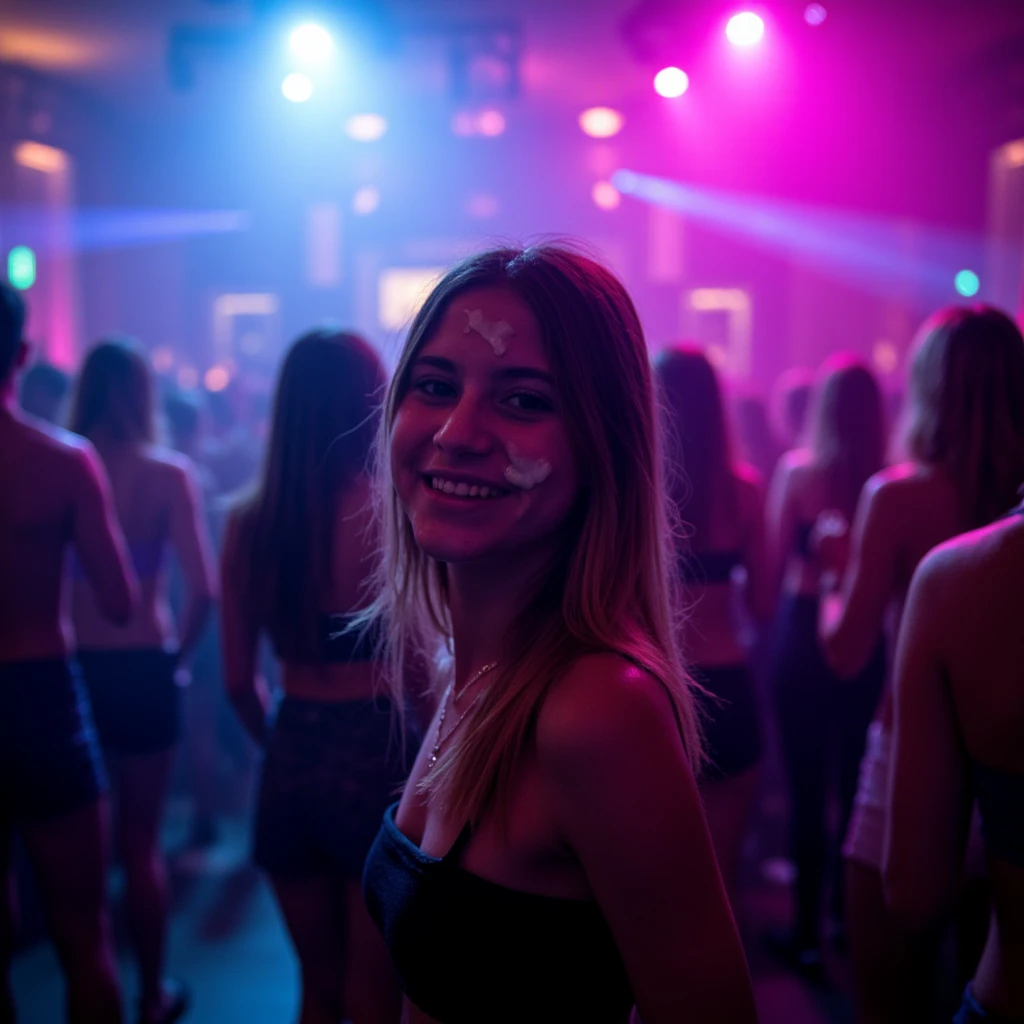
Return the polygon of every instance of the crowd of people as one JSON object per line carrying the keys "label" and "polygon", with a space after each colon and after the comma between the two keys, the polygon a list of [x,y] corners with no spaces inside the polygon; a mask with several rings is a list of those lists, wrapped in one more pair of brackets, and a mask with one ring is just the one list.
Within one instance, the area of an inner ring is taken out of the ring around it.
{"label": "crowd of people", "polygon": [[[568,246],[493,249],[461,260],[437,284],[412,322],[393,374],[359,334],[321,327],[301,336],[284,354],[264,435],[240,424],[225,393],[200,397],[161,385],[137,341],[110,337],[91,348],[74,380],[30,357],[21,296],[0,284],[0,871],[9,877],[15,832],[33,864],[64,975],[68,1020],[104,1024],[124,1019],[107,892],[113,850],[122,865],[142,1024],[166,1024],[188,1013],[188,985],[166,975],[168,880],[161,833],[178,748],[185,743],[196,843],[216,834],[217,711],[223,698],[261,756],[251,855],[268,879],[301,969],[301,1024],[756,1021],[757,1011],[740,929],[742,863],[774,736],[788,796],[789,854],[795,870],[792,928],[763,940],[788,968],[822,982],[828,945],[849,950],[858,1023],[937,1021],[936,976],[945,939],[955,937],[964,992],[956,1023],[1024,1021],[1024,694],[1017,575],[1024,561],[1024,338],[1013,319],[991,306],[948,307],[923,323],[910,355],[899,424],[872,368],[847,352],[781,377],[773,419],[739,400],[700,348],[672,343],[652,358],[632,299],[610,271]],[[0,898],[0,1023],[17,1019],[7,971],[18,944],[14,888]]]}

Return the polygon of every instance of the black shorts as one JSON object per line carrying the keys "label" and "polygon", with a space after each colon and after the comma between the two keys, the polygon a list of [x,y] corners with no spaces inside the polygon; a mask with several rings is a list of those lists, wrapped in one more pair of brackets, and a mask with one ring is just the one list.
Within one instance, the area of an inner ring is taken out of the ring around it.
{"label": "black shorts", "polygon": [[162,752],[174,747],[180,738],[182,729],[181,690],[175,677],[178,660],[177,652],[153,648],[113,650],[79,650],[76,656],[83,673],[101,745],[105,751],[138,755]]}
{"label": "black shorts", "polygon": [[108,783],[85,690],[73,667],[61,658],[0,664],[0,816],[11,821],[35,821],[58,817],[89,805],[108,790]]}
{"label": "black shorts", "polygon": [[406,765],[417,753],[417,737],[408,737],[404,756],[391,703],[384,699],[336,702],[303,700],[286,697],[280,703],[263,766],[254,836],[254,860],[272,876],[299,878],[330,876],[358,881],[386,807],[395,800],[407,774]]}
{"label": "black shorts", "polygon": [[735,777],[754,767],[761,759],[763,747],[760,711],[749,668],[746,664],[729,666],[696,666],[691,669],[693,676],[708,693],[697,695],[708,759],[703,775],[703,781],[713,782]]}

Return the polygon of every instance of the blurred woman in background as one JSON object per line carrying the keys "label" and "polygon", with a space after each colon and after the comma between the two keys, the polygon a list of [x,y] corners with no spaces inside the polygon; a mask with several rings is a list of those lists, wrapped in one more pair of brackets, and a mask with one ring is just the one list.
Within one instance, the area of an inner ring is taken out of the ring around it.
{"label": "blurred woman in background", "polygon": [[760,714],[750,671],[748,647],[736,606],[737,595],[751,618],[762,622],[771,616],[772,598],[764,547],[764,509],[761,480],[753,468],[733,460],[722,391],[715,370],[701,350],[690,346],[678,346],[663,350],[654,363],[666,416],[666,432],[674,466],[673,497],[685,538],[679,550],[678,567],[687,595],[688,614],[683,649],[693,675],[706,692],[699,695],[709,759],[700,785],[705,811],[722,874],[731,892],[735,884],[742,846],[758,791],[758,768],[762,753]]}
{"label": "blurred woman in background", "polygon": [[[382,680],[376,638],[353,630],[350,614],[368,599],[367,584],[376,548],[367,465],[385,382],[383,366],[368,343],[355,334],[323,329],[304,334],[290,347],[279,375],[266,460],[255,490],[229,516],[222,556],[222,636],[226,687],[248,733],[266,750],[255,828],[254,860],[267,872],[298,957],[302,980],[301,1024],[395,1024],[401,997],[386,949],[366,911],[359,887],[363,863],[385,809],[403,778],[400,744],[391,740],[391,702],[375,698]],[[284,694],[273,721],[271,696],[259,668],[260,635],[267,636],[281,665]]]}
{"label": "blurred woman in background", "polygon": [[[1024,469],[1024,340],[1017,325],[1001,311],[987,306],[945,308],[924,323],[914,348],[910,371],[905,441],[908,460],[875,474],[864,487],[850,531],[836,516],[825,516],[817,527],[824,596],[820,606],[819,629],[828,661],[843,679],[854,677],[871,661],[885,632],[896,638],[906,591],[915,568],[930,549],[957,534],[988,523],[1014,506]],[[901,928],[885,905],[881,876],[890,768],[893,713],[891,695],[887,688],[869,730],[856,799],[844,847],[848,917],[860,1022],[882,1022],[927,1019],[927,1007],[933,991],[934,938]]]}
{"label": "blurred woman in background", "polygon": [[[878,642],[860,673],[841,685],[823,657],[817,634],[820,568],[810,538],[818,515],[832,509],[852,517],[863,484],[883,466],[885,435],[882,395],[874,375],[859,358],[841,353],[823,363],[816,386],[807,445],[784,454],[772,483],[769,502],[768,541],[774,586],[781,595],[776,623],[771,684],[790,802],[790,855],[797,871],[795,919],[790,933],[772,939],[777,952],[795,968],[811,974],[820,973],[822,906],[829,868],[838,866],[840,845],[851,810],[865,735],[884,683],[885,651]],[[839,805],[838,829],[830,836],[827,807],[833,768]],[[834,885],[832,907],[834,927],[842,928],[842,889],[839,880]]]}
{"label": "blurred woman in background", "polygon": [[[140,584],[140,600],[128,624],[114,625],[104,616],[92,586],[76,560],[73,564],[72,608],[78,658],[89,692],[100,742],[111,773],[115,806],[115,839],[125,874],[127,915],[140,968],[140,1019],[147,1024],[175,1020],[187,1010],[188,994],[182,983],[163,978],[168,910],[168,882],[160,841],[160,830],[176,747],[181,734],[181,685],[212,605],[215,585],[210,543],[189,460],[155,443],[154,387],[148,361],[139,346],[126,338],[99,343],[87,356],[77,383],[70,426],[95,446],[109,474],[118,516]],[[171,551],[177,556],[187,593],[180,623],[175,623],[168,602],[168,564]]]}

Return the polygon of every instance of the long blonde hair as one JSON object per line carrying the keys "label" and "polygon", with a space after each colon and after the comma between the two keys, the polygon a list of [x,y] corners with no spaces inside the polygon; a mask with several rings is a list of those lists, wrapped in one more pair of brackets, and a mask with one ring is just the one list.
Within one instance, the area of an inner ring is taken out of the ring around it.
{"label": "long blonde hair", "polygon": [[1017,324],[1001,310],[980,304],[973,307],[949,307],[939,311],[921,327],[913,355],[903,443],[910,458],[945,469],[960,496],[966,528],[980,527],[1010,509],[1024,480],[1024,339]]}
{"label": "long blonde hair", "polygon": [[695,771],[702,762],[700,731],[688,679],[676,645],[677,626],[673,552],[652,376],[642,329],[632,301],[621,283],[595,260],[563,245],[546,244],[524,248],[500,248],[472,256],[453,267],[433,290],[412,324],[387,395],[378,450],[378,483],[384,547],[373,614],[386,620],[393,687],[401,688],[403,658],[410,648],[429,658],[441,644],[452,645],[446,566],[424,554],[416,545],[412,527],[399,502],[389,472],[389,440],[395,416],[407,392],[410,364],[438,327],[452,299],[468,290],[490,287],[508,288],[533,312],[551,363],[565,425],[583,468],[586,485],[570,517],[566,543],[505,635],[499,668],[467,722],[423,782],[424,789],[439,796],[453,816],[476,822],[489,809],[505,811],[517,764],[530,744],[538,711],[548,689],[579,657],[590,652],[615,652],[653,674],[670,695],[687,752]]}

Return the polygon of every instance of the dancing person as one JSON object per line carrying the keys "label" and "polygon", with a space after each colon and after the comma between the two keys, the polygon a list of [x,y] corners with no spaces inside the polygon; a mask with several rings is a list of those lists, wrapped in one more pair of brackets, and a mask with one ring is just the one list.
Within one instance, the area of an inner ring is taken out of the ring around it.
{"label": "dancing person", "polygon": [[[375,696],[383,688],[375,638],[352,629],[351,613],[365,603],[375,547],[368,462],[385,382],[383,367],[371,347],[357,335],[320,328],[300,337],[287,352],[277,386],[267,458],[256,488],[229,517],[222,557],[222,634],[226,686],[238,714],[253,738],[267,750],[259,792],[254,847],[255,861],[268,875],[299,961],[302,983],[301,1024],[372,1024],[398,1021],[400,992],[386,948],[367,913],[360,888],[363,863],[384,810],[404,778],[401,744],[391,741],[391,703]],[[282,665],[283,697],[271,722],[271,695],[259,668],[258,641],[265,633]]]}
{"label": "dancing person", "polygon": [[24,411],[49,423],[58,424],[61,420],[61,415],[64,403],[70,388],[69,376],[53,364],[40,360],[32,364],[22,373],[19,394],[19,403]]}
{"label": "dancing person", "polygon": [[0,1021],[8,1024],[16,1019],[8,974],[15,947],[16,918],[10,874],[13,830],[22,837],[41,889],[52,936],[65,977],[67,1013],[72,1024],[119,1024],[123,1016],[106,892],[109,859],[107,781],[85,692],[68,656],[68,633],[62,612],[64,598],[63,565],[73,544],[95,593],[97,612],[113,623],[125,624],[132,614],[134,583],[103,468],[89,442],[20,414],[14,403],[14,378],[29,351],[21,336],[25,315],[23,301],[11,287],[0,282],[0,664],[0,956]]}
{"label": "dancing person", "polygon": [[[831,906],[833,937],[844,935],[840,847],[852,807],[866,734],[884,684],[885,650],[879,637],[866,665],[851,679],[840,682],[825,660],[817,634],[820,568],[811,544],[814,523],[823,512],[834,510],[851,519],[864,483],[883,466],[886,439],[882,396],[874,374],[858,357],[840,353],[826,360],[819,373],[806,446],[784,455],[772,483],[769,502],[769,549],[775,586],[781,595],[775,624],[770,683],[789,797],[790,855],[796,869],[794,922],[791,931],[767,937],[770,945],[791,966],[811,977],[821,977],[823,962],[821,944],[822,908],[830,872],[834,872]],[[834,773],[839,815],[836,829],[829,827],[828,802]]]}
{"label": "dancing person", "polygon": [[941,545],[923,560],[911,581],[901,626],[893,687],[892,771],[883,872],[886,900],[895,917],[914,931],[928,930],[943,922],[955,908],[965,859],[974,800],[979,806],[992,903],[987,942],[954,1024],[1024,1020],[1024,776],[1024,689],[1020,686],[1024,652],[1019,589],[1024,570],[1024,509],[1023,505],[1004,520]]}
{"label": "dancing person", "polygon": [[764,508],[761,482],[754,468],[734,462],[721,389],[713,366],[698,348],[677,346],[662,351],[654,364],[666,413],[670,452],[677,462],[672,496],[685,532],[678,561],[689,610],[685,633],[685,656],[704,693],[699,692],[708,761],[700,783],[703,804],[718,862],[731,895],[736,881],[742,847],[757,796],[763,746],[759,710],[749,663],[750,654],[735,607],[737,591],[750,618],[761,623],[771,616],[772,598],[765,554]]}
{"label": "dancing person", "polygon": [[[88,689],[101,745],[112,777],[115,806],[115,839],[124,870],[126,910],[141,981],[139,1019],[146,1024],[161,1024],[178,1019],[189,1006],[189,991],[181,981],[164,977],[169,892],[165,860],[160,847],[160,831],[181,723],[181,684],[213,603],[215,580],[209,540],[188,459],[155,444],[154,388],[149,364],[139,347],[128,339],[110,339],[95,346],[87,355],[77,383],[71,417],[71,429],[94,444],[110,476],[117,513],[140,584],[141,600],[129,622],[113,626],[101,615],[96,591],[76,560],[72,566],[72,610],[78,658]],[[168,560],[175,553],[188,594],[179,623],[175,624],[168,603]]]}
{"label": "dancing person", "polygon": [[631,300],[618,279],[594,261],[562,246],[544,245],[498,250],[469,257],[445,274],[414,319],[386,400],[380,467],[385,539],[376,608],[399,662],[410,645],[430,652],[439,641],[454,651],[454,668],[399,804],[390,807],[366,863],[364,890],[404,983],[408,1024],[533,1021],[624,1022],[635,1004],[646,1024],[710,1019],[739,1023],[756,1019],[750,979],[702,811],[694,773],[702,758],[698,716],[679,654],[671,594],[676,588],[653,383],[642,329]]}
{"label": "dancing person", "polygon": [[[1024,470],[1024,340],[1017,325],[1001,311],[987,306],[945,308],[924,323],[912,353],[904,444],[909,460],[876,473],[865,485],[850,530],[834,514],[822,517],[816,530],[823,569],[819,629],[827,659],[841,678],[853,677],[869,663],[889,623],[890,637],[897,637],[903,602],[914,570],[928,550],[958,534],[986,524],[1013,507]],[[928,1019],[938,936],[905,930],[886,908],[881,875],[890,766],[893,711],[890,688],[886,687],[869,730],[852,814],[844,845],[846,906],[859,1021],[877,1023]]]}

